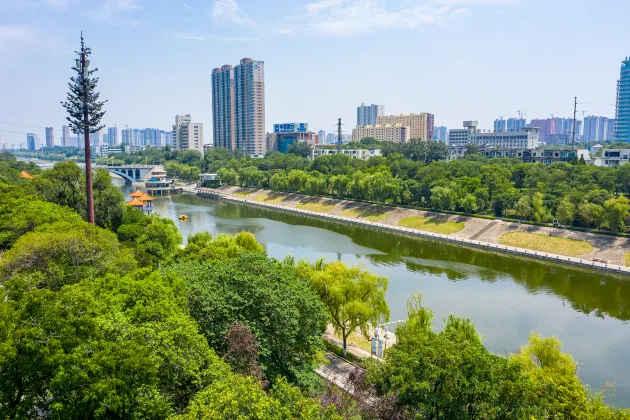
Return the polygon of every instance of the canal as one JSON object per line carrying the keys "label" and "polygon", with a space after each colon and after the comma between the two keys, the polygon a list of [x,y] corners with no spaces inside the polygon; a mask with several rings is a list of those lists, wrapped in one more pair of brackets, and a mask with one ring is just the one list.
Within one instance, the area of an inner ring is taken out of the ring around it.
{"label": "canal", "polygon": [[[507,256],[491,254],[436,242],[407,237],[244,205],[201,198],[190,194],[157,198],[155,205],[158,213],[173,220],[185,238],[190,234],[203,231],[233,234],[248,230],[266,247],[268,255],[281,259],[288,254],[313,261],[321,257],[331,260],[340,260],[351,265],[357,264],[377,274],[389,277],[388,301],[392,320],[405,318],[407,300],[415,290],[424,294],[424,303],[435,312],[435,329],[441,328],[444,318],[451,314],[470,318],[475,324],[486,346],[498,355],[514,352],[526,342],[531,332],[560,338],[564,342],[563,350],[569,352],[579,364],[579,374],[585,383],[597,391],[607,382],[614,383],[616,396],[609,396],[609,402],[620,407],[630,407],[630,279],[621,279],[601,273],[591,273],[575,269]],[[177,219],[180,214],[188,215],[188,221],[182,222]]]}

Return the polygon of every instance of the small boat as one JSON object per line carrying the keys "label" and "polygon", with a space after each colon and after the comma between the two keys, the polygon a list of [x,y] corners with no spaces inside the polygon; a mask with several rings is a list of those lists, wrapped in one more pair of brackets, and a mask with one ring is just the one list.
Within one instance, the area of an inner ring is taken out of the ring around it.
{"label": "small boat", "polygon": [[180,215],[179,218],[180,221],[185,222],[188,220],[188,216],[186,215]]}

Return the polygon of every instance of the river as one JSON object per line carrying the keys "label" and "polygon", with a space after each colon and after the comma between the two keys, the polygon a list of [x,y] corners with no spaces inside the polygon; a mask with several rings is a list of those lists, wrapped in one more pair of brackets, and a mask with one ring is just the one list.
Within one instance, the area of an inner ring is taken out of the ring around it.
{"label": "river", "polygon": [[[449,314],[471,318],[488,348],[499,355],[513,352],[526,342],[531,332],[560,338],[564,342],[563,350],[569,352],[579,364],[579,374],[585,383],[598,391],[607,381],[614,383],[616,396],[609,396],[609,402],[620,407],[630,407],[630,279],[626,279],[502,255],[495,255],[436,242],[407,237],[244,205],[186,195],[175,195],[156,199],[155,206],[157,213],[173,220],[185,238],[192,233],[207,231],[213,234],[249,231],[265,246],[268,255],[281,259],[288,254],[313,261],[321,257],[331,260],[341,260],[351,265],[358,264],[377,274],[389,277],[388,301],[392,320],[405,318],[407,300],[414,291],[420,291],[424,297],[424,304],[435,312],[434,328],[439,329]],[[188,221],[182,223],[177,217],[182,214],[188,215]]]}

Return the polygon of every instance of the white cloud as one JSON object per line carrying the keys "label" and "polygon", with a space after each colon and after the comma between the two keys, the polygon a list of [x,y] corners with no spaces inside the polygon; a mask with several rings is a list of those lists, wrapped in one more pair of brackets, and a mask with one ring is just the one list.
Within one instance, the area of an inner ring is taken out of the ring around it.
{"label": "white cloud", "polygon": [[44,0],[45,4],[51,7],[58,8],[65,8],[72,4],[74,0]]}
{"label": "white cloud", "polygon": [[214,0],[214,4],[211,12],[212,16],[215,20],[227,19],[237,24],[251,26],[257,26],[246,14],[240,7],[235,0]]}
{"label": "white cloud", "polygon": [[11,41],[24,40],[29,38],[33,35],[33,31],[28,26],[24,25],[0,25],[0,42],[7,41]]}
{"label": "white cloud", "polygon": [[421,5],[412,6],[395,10],[390,10],[385,7],[385,2],[377,0],[350,0],[343,2],[336,6],[327,7],[323,13],[312,16],[308,24],[311,31],[321,35],[330,35],[345,36],[385,29],[413,29],[421,26],[444,23],[464,13],[465,9],[432,4],[425,2]]}
{"label": "white cloud", "polygon": [[309,14],[315,14],[328,8],[340,5],[345,0],[318,0],[320,1],[313,2],[306,4],[305,8]]}
{"label": "white cloud", "polygon": [[225,42],[254,42],[259,40],[258,38],[246,37],[217,36],[213,35],[206,36],[190,32],[179,32],[171,35],[174,37],[181,40],[192,41],[198,41],[202,42],[204,41],[213,40]]}
{"label": "white cloud", "polygon": [[103,21],[107,20],[111,18],[119,13],[123,13],[132,11],[137,10],[142,8],[138,0],[105,0],[102,6],[94,12],[93,18],[97,21]]}
{"label": "white cloud", "polygon": [[191,6],[187,4],[183,4],[183,8],[186,10],[192,10],[192,7]]}

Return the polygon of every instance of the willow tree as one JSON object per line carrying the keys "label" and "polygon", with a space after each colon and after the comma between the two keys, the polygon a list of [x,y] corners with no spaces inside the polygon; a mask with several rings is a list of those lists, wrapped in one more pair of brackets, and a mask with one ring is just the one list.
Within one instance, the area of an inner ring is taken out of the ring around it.
{"label": "willow tree", "polygon": [[67,120],[73,133],[78,135],[82,133],[84,137],[87,203],[87,217],[89,223],[95,224],[91,161],[90,134],[95,133],[105,127],[100,123],[105,113],[102,106],[108,101],[99,101],[100,93],[96,91],[98,77],[91,77],[98,69],[89,70],[91,49],[85,46],[84,39],[81,33],[81,46],[80,51],[75,51],[79,58],[75,60],[75,66],[71,68],[76,74],[70,78],[67,100],[61,103],[68,112]]}

